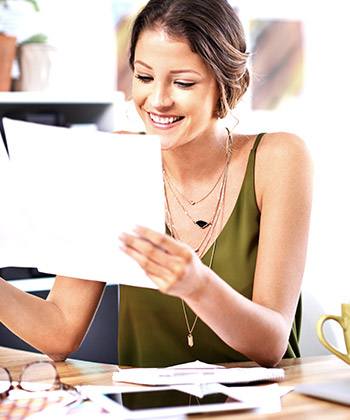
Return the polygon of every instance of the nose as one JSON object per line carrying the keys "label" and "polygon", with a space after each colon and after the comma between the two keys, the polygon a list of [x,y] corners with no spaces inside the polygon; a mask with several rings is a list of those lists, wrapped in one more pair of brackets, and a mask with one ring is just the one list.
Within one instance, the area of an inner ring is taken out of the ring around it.
{"label": "nose", "polygon": [[150,103],[153,109],[161,110],[170,108],[173,104],[175,102],[173,101],[169,87],[163,84],[158,83],[154,85],[153,90],[151,93],[150,98]]}

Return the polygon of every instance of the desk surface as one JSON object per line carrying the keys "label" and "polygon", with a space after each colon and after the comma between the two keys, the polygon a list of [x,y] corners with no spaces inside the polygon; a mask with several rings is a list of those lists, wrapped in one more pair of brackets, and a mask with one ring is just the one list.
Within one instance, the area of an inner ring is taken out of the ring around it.
{"label": "desk surface", "polygon": [[[235,419],[239,420],[268,418],[277,419],[281,418],[286,419],[350,419],[350,411],[349,407],[304,396],[294,392],[292,392],[282,398],[282,412],[269,415],[262,415],[249,413],[245,414],[223,414],[191,416],[193,418],[216,420]],[[331,356],[308,357],[299,359],[283,360],[279,366],[285,368],[286,379],[282,384],[291,386],[302,383],[321,382],[350,378],[350,366],[335,357]],[[115,369],[115,365],[96,363],[67,359],[66,362],[57,363],[57,367],[63,382],[73,384],[91,384],[112,385],[112,373]],[[46,356],[23,351],[0,347],[0,365],[8,367],[16,380],[22,368],[26,363],[36,360],[48,360]],[[255,366],[253,362],[228,364],[229,367],[248,366]]]}

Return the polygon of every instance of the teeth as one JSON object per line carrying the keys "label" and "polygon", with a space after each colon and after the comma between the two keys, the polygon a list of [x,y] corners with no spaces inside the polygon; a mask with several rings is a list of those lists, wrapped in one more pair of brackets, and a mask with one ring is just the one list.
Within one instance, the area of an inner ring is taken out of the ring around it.
{"label": "teeth", "polygon": [[152,120],[153,121],[157,123],[164,124],[171,124],[179,120],[182,117],[161,117],[157,115],[153,114],[149,113],[151,114],[149,114]]}

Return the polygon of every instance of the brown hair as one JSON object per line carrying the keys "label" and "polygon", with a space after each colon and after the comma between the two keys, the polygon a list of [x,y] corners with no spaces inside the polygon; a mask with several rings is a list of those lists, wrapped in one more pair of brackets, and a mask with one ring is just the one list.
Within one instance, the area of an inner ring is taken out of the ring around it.
{"label": "brown hair", "polygon": [[217,107],[217,116],[221,118],[227,115],[228,111],[234,107],[247,89],[250,78],[246,64],[249,55],[246,51],[246,44],[242,25],[234,10],[226,0],[150,0],[137,16],[134,22],[132,30],[129,55],[129,63],[133,71],[136,45],[142,30],[160,27],[172,38],[184,38],[188,41],[192,51],[198,54],[212,71],[217,82],[220,91]]}

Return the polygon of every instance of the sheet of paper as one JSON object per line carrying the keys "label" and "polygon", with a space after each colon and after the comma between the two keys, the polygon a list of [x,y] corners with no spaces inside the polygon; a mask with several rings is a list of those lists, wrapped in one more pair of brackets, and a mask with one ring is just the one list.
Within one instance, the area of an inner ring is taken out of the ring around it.
{"label": "sheet of paper", "polygon": [[[13,178],[12,167],[2,140],[0,143],[0,192],[1,196],[0,217],[0,261],[7,262],[0,266],[19,266],[30,267],[33,259],[31,255],[32,248],[27,240],[28,236],[28,230],[30,233],[30,225],[26,215],[22,213],[21,204],[21,195],[17,193],[13,184]],[[20,252],[15,252],[20,249]]]}
{"label": "sheet of paper", "polygon": [[153,385],[173,385],[186,384],[235,383],[245,383],[268,380],[277,382],[284,379],[284,369],[276,368],[269,369],[260,367],[240,368],[218,368],[217,365],[212,365],[212,369],[208,364],[201,368],[194,367],[191,361],[188,368],[185,364],[164,368],[144,368],[120,369],[112,374],[114,382],[126,382],[138,384]]}
{"label": "sheet of paper", "polygon": [[207,363],[197,360],[196,361],[179,364],[167,367],[166,369],[186,369],[187,371],[190,369],[194,369],[194,372],[196,372],[196,369],[212,369],[216,368],[225,369],[225,367],[221,365],[216,365]]}
{"label": "sheet of paper", "polygon": [[[107,281],[146,287],[155,287],[152,281],[146,277],[140,267],[120,251],[118,237],[121,232],[130,230],[137,225],[143,225],[164,233],[164,201],[160,144],[159,138],[155,136],[129,135],[120,135],[98,132],[85,132],[3,119],[10,153],[10,168],[5,169],[8,188],[19,197],[7,210],[7,215],[13,211],[5,230],[3,217],[0,218],[0,231],[7,231],[7,236],[0,235],[0,265],[33,266],[44,272],[91,280]],[[16,226],[21,226],[20,233]]]}

